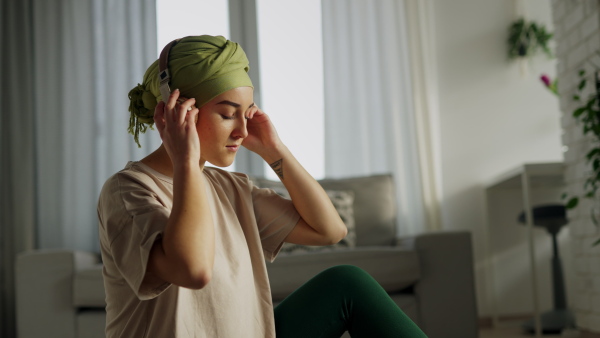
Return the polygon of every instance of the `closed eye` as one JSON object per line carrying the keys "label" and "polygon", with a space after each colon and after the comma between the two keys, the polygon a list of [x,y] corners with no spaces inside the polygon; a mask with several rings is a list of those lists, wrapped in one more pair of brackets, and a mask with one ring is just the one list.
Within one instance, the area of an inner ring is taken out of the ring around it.
{"label": "closed eye", "polygon": [[222,118],[222,119],[227,120],[231,120],[235,118],[235,115],[229,116],[221,114],[220,114]]}

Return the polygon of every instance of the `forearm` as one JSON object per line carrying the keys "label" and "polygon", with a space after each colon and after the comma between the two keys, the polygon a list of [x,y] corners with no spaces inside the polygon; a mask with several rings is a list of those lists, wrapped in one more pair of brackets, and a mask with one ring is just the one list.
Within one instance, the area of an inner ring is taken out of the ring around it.
{"label": "forearm", "polygon": [[329,197],[320,185],[303,167],[292,154],[286,146],[282,145],[266,152],[260,156],[269,163],[287,189],[294,205],[296,209],[304,221],[319,234],[328,239],[328,243],[336,243],[346,236],[347,229],[333,205]]}
{"label": "forearm", "polygon": [[214,262],[214,249],[215,243],[214,226],[205,190],[205,184],[201,169],[197,166],[185,166],[175,169],[173,182],[174,186],[173,207],[162,240],[162,248],[166,259],[172,266],[176,276],[172,276],[185,284],[191,281],[192,285],[204,285],[210,278]]}

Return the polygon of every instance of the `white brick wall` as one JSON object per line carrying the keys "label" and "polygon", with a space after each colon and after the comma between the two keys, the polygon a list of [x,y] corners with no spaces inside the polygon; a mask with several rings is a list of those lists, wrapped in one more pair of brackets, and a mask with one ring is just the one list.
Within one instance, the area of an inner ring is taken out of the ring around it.
{"label": "white brick wall", "polygon": [[[585,154],[590,148],[590,138],[582,136],[581,127],[575,123],[571,115],[577,104],[573,102],[572,97],[580,80],[578,74],[579,69],[586,69],[588,84],[584,97],[593,90],[593,74],[596,69],[590,61],[594,61],[600,67],[600,57],[597,53],[600,49],[600,11],[599,0],[554,0],[552,4],[556,39],[557,71],[559,82],[560,103],[562,114],[561,123],[564,133],[561,141],[568,149],[565,154],[565,161],[567,165],[566,178],[568,192],[572,195],[581,195],[583,191],[583,183],[590,169],[585,160]],[[575,313],[578,327],[586,331],[600,333],[600,247],[590,246],[600,234],[590,219],[590,209],[594,202],[583,200],[575,210],[569,211],[572,244],[574,261],[573,294],[569,294],[569,304]],[[600,209],[600,201],[595,204]]]}

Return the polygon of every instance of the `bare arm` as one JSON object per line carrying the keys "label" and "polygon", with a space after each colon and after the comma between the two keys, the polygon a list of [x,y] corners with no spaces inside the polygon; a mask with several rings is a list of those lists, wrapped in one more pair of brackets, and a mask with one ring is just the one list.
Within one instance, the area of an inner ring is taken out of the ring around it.
{"label": "bare arm", "polygon": [[180,286],[195,289],[203,288],[210,280],[214,262],[214,226],[205,190],[205,179],[199,166],[200,156],[200,145],[195,123],[198,109],[194,107],[190,112],[186,109],[193,106],[194,100],[190,99],[179,105],[175,101],[179,95],[179,91],[174,91],[166,105],[162,102],[157,106],[154,118],[165,148],[173,164],[173,206],[162,239],[155,243],[150,254],[146,278],[158,278]]}
{"label": "bare arm", "polygon": [[281,149],[273,150],[263,157],[277,174],[288,191],[293,203],[301,218],[294,230],[289,234],[285,241],[292,243],[307,245],[328,245],[337,243],[347,235],[347,229],[328,196],[320,185],[301,165],[285,146]]}
{"label": "bare arm", "polygon": [[301,217],[300,221],[284,241],[292,243],[308,245],[327,245],[337,243],[347,235],[347,229],[326,193],[314,178],[306,171],[289,150],[280,140],[274,128],[267,115],[258,108],[254,108],[249,113],[248,131],[249,135],[244,141],[243,145],[261,156],[273,169],[287,189],[294,205]]}

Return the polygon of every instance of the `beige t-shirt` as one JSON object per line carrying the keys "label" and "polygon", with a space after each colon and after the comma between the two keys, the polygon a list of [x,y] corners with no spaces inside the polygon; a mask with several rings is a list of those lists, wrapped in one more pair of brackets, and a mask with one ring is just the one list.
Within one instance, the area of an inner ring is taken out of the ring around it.
{"label": "beige t-shirt", "polygon": [[161,337],[230,338],[249,337],[275,337],[273,309],[265,259],[274,260],[285,238],[291,231],[300,217],[290,201],[282,198],[271,190],[255,188],[246,175],[205,167],[206,189],[215,226],[215,262],[211,281],[203,289],[193,290],[172,285],[164,281],[144,281],[150,249],[157,238],[162,235],[172,207],[173,191],[172,179],[139,162],[129,162],[125,168],[107,180],[100,195],[98,207],[99,227],[107,307],[106,337]]}

